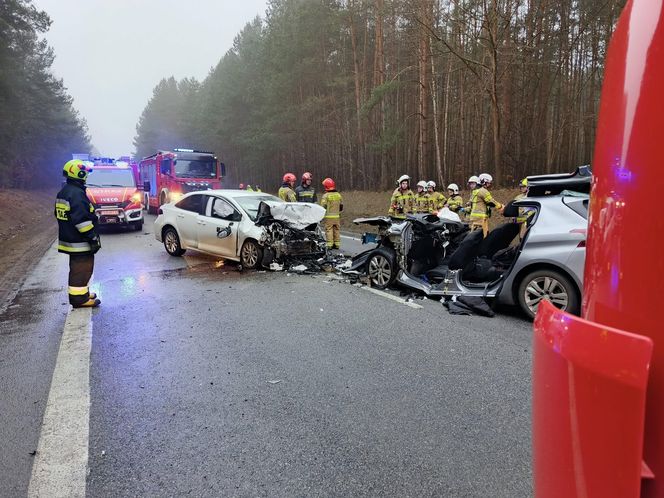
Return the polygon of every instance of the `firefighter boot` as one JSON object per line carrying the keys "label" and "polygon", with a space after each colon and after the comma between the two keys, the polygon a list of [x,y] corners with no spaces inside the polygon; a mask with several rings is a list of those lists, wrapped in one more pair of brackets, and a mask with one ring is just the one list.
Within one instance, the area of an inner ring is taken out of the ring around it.
{"label": "firefighter boot", "polygon": [[97,307],[102,303],[99,299],[95,297],[93,299],[92,294],[89,299],[85,302],[81,304],[72,305],[74,309],[75,308],[92,308]]}

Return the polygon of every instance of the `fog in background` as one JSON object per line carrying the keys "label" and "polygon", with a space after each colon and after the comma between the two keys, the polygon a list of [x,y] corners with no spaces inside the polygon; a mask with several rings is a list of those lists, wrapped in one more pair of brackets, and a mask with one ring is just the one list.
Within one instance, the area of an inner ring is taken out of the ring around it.
{"label": "fog in background", "polygon": [[187,2],[172,0],[34,0],[34,6],[49,13],[53,24],[45,37],[55,52],[54,74],[63,80],[73,98],[75,107],[87,121],[94,146],[101,155],[113,157],[129,154],[134,150],[132,142],[138,119],[159,80],[172,75],[177,79],[193,77],[201,81],[231,46],[234,38],[246,23],[258,15],[263,16],[267,7],[267,0],[191,0]]}

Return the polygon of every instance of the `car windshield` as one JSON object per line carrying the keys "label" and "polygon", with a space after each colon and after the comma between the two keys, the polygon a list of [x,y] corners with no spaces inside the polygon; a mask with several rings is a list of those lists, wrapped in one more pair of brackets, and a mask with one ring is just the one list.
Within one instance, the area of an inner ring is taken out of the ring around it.
{"label": "car windshield", "polygon": [[177,177],[192,178],[215,178],[217,174],[216,161],[212,159],[208,160],[199,160],[177,159],[175,166],[175,172]]}
{"label": "car windshield", "polygon": [[93,171],[89,174],[86,182],[88,186],[93,187],[135,187],[134,177],[131,170],[125,169],[93,169]]}
{"label": "car windshield", "polygon": [[260,202],[267,201],[282,202],[279,198],[269,195],[262,195],[258,196],[240,196],[233,198],[248,215],[254,222],[256,219]]}

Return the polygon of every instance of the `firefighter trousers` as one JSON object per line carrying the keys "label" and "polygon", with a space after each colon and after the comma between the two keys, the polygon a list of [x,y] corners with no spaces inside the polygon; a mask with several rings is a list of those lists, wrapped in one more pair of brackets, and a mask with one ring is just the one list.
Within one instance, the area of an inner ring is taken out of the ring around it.
{"label": "firefighter trousers", "polygon": [[327,248],[340,248],[340,219],[325,219],[325,229]]}
{"label": "firefighter trousers", "polygon": [[79,306],[88,301],[90,296],[88,286],[93,273],[94,265],[94,254],[69,254],[69,266],[68,291],[70,304],[74,306]]}
{"label": "firefighter trousers", "polygon": [[485,239],[488,233],[489,229],[489,227],[488,218],[484,218],[482,219],[478,219],[472,220],[470,228],[471,230],[472,231],[480,229],[483,231],[483,236]]}

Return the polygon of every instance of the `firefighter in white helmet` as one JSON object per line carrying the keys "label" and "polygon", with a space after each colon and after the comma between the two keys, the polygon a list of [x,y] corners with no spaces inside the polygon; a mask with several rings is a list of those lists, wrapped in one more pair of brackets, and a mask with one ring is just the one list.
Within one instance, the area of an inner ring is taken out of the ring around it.
{"label": "firefighter in white helmet", "polygon": [[492,183],[492,176],[486,173],[479,175],[479,183],[480,187],[474,190],[471,195],[471,207],[470,216],[471,230],[482,229],[485,238],[488,233],[488,219],[491,215],[492,208],[496,208],[502,213],[504,206],[493,198],[489,190]]}
{"label": "firefighter in white helmet", "polygon": [[415,195],[415,212],[421,214],[429,213],[429,196],[427,190],[427,181],[419,181],[417,184],[417,191]]}
{"label": "firefighter in white helmet", "polygon": [[433,180],[429,180],[426,185],[429,201],[429,213],[435,214],[444,207],[446,200],[445,196],[440,192],[436,191],[436,184]]}
{"label": "firefighter in white helmet", "polygon": [[415,198],[410,186],[410,177],[407,175],[402,175],[397,182],[397,187],[391,196],[390,207],[388,213],[389,216],[399,219],[405,219],[407,214],[413,213],[415,210]]}
{"label": "firefighter in white helmet", "polygon": [[448,194],[448,198],[445,204],[446,207],[452,211],[458,213],[463,207],[463,200],[459,193],[459,188],[457,184],[452,183],[447,186]]}

